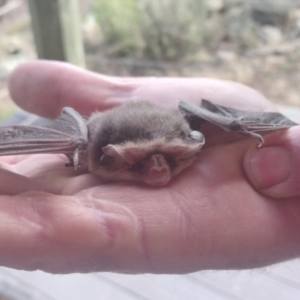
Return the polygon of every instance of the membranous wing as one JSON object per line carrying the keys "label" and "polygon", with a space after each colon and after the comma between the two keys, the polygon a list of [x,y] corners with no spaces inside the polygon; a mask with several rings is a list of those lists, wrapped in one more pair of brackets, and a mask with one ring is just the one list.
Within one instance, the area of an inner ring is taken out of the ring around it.
{"label": "membranous wing", "polygon": [[257,139],[261,145],[264,141],[261,135],[254,132],[276,130],[287,128],[298,125],[298,124],[290,120],[281,114],[276,112],[252,112],[240,110],[214,104],[207,100],[202,100],[201,107],[195,105],[189,102],[181,101],[178,108],[185,114],[210,122],[229,132],[234,132],[251,136]]}
{"label": "membranous wing", "polygon": [[74,155],[79,152],[83,151],[87,148],[88,140],[88,135],[86,121],[80,114],[70,107],[64,107],[61,114],[50,126],[16,126],[0,127],[0,155],[16,155],[23,154],[46,153],[63,153],[69,155]]}

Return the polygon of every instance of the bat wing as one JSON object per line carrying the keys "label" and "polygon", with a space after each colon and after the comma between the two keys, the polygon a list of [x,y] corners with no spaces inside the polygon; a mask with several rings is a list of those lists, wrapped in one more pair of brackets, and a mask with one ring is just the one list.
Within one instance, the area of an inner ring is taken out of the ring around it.
{"label": "bat wing", "polygon": [[0,156],[7,155],[30,154],[39,153],[63,153],[74,157],[74,165],[78,165],[78,153],[86,150],[88,142],[88,133],[85,119],[77,112],[73,109],[69,107],[64,107],[61,114],[51,125],[42,127],[34,126],[18,126],[0,127]]}
{"label": "bat wing", "polygon": [[[298,125],[298,124],[290,120],[283,115],[277,112],[253,112],[238,110],[222,106],[216,105],[206,100],[202,100],[201,108],[209,111],[218,115],[226,118],[231,119],[231,122],[237,123],[247,128],[247,130],[255,132],[256,131],[263,131],[276,130],[280,129],[287,128]],[[233,131],[232,129],[228,131]]]}
{"label": "bat wing", "polygon": [[200,107],[188,102],[181,101],[178,108],[184,113],[212,123],[222,128],[227,131],[232,132],[240,133],[240,134],[252,136],[258,140],[260,145],[264,142],[262,136],[254,132],[263,131],[277,130],[298,125],[298,124],[290,120],[281,114],[276,112],[252,112],[244,111],[213,104],[209,101],[203,99]]}

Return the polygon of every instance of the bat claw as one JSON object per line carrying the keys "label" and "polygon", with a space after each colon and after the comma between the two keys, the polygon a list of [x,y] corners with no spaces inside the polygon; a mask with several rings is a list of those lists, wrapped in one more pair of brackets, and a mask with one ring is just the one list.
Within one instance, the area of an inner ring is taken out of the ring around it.
{"label": "bat claw", "polygon": [[260,148],[264,143],[264,138],[259,134],[252,132],[248,132],[249,135],[255,139],[256,139],[257,143],[258,141],[258,146],[256,147]]}
{"label": "bat claw", "polygon": [[73,165],[75,169],[76,171],[79,163],[79,149],[77,148],[74,153],[73,158]]}

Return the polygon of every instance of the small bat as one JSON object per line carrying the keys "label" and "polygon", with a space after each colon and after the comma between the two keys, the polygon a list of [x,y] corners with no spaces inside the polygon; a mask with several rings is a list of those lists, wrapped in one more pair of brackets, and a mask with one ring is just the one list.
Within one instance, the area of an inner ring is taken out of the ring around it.
{"label": "small bat", "polygon": [[130,101],[125,104],[105,112],[97,112],[91,115],[87,120],[73,109],[68,107],[64,108],[60,116],[51,125],[42,127],[26,126],[20,126],[0,127],[0,155],[9,155],[43,153],[63,153],[67,155],[70,161],[66,166],[85,166],[92,173],[107,181],[116,181],[123,180],[138,181],[153,186],[161,186],[167,184],[170,180],[193,162],[204,143],[204,137],[200,132],[191,130],[182,113],[176,108],[166,108],[143,101]]}
{"label": "small bat", "polygon": [[66,165],[75,167],[82,166],[87,167],[90,172],[107,181],[114,181],[127,180],[141,182],[151,186],[164,186],[176,175],[193,163],[205,142],[203,134],[197,130],[201,122],[208,121],[219,126],[225,130],[253,136],[262,144],[264,139],[255,131],[274,130],[298,125],[278,113],[261,113],[241,111],[213,104],[203,99],[201,108],[188,102],[180,102],[179,109],[158,106],[145,101],[130,101],[116,108],[103,112],[96,112],[86,119],[73,109],[68,107],[64,108],[60,116],[50,125],[41,127],[29,126],[18,126],[0,127],[0,155],[10,155],[44,153],[64,153],[69,157],[69,161]]}

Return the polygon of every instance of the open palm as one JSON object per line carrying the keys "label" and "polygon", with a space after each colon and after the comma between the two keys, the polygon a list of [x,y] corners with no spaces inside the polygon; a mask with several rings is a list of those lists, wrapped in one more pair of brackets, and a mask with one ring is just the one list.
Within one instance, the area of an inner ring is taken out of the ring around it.
{"label": "open palm", "polygon": [[[151,188],[144,185],[131,183],[107,183],[81,169],[64,168],[66,158],[62,155],[33,155],[1,158],[0,205],[0,265],[30,270],[37,269],[58,273],[100,271],[179,273],[209,268],[238,268],[260,266],[299,255],[300,240],[297,232],[300,224],[295,215],[300,206],[297,202],[298,189],[296,184],[291,188],[284,187],[275,192],[267,186],[261,186],[246,172],[252,152],[256,151],[256,142],[250,139],[244,139],[221,132],[208,124],[203,130],[208,142],[194,165],[175,178],[168,186],[161,188]],[[251,110],[273,110],[272,105],[258,93],[244,86],[235,83],[204,79],[117,78],[97,75],[61,63],[35,62],[21,66],[11,75],[10,90],[15,101],[27,110],[49,117],[56,117],[64,106],[71,106],[85,115],[97,109],[103,110],[121,104],[128,99],[145,99],[158,103],[176,106],[179,100],[185,99],[197,103],[203,98],[228,106],[242,107]],[[298,127],[287,131],[277,132],[266,136],[266,146],[289,143],[290,136],[300,134]],[[284,202],[270,198],[285,198]]]}

